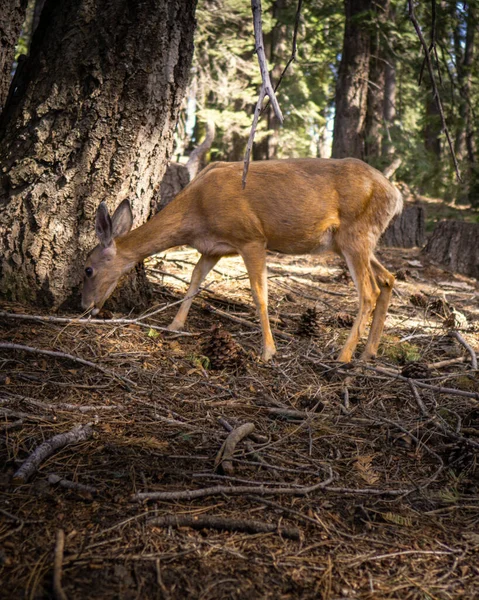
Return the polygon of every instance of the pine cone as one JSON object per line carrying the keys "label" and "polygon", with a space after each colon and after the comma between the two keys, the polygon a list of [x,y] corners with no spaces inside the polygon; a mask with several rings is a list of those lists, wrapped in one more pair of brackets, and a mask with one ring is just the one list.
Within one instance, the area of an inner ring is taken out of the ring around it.
{"label": "pine cone", "polygon": [[397,270],[396,275],[396,279],[400,281],[407,281],[411,274],[410,270],[406,268],[402,269]]}
{"label": "pine cone", "polygon": [[401,372],[402,376],[412,379],[425,379],[430,377],[431,373],[429,368],[426,363],[418,361],[414,361],[408,363],[403,367]]}
{"label": "pine cone", "polygon": [[241,366],[244,358],[244,352],[241,346],[234,340],[229,332],[221,328],[221,326],[217,326],[212,329],[210,336],[205,341],[203,345],[202,352],[209,360],[212,369],[237,368]]}
{"label": "pine cone", "polygon": [[466,316],[462,313],[458,311],[453,308],[450,314],[446,318],[443,323],[443,325],[446,329],[450,329],[454,330],[467,327],[468,323]]}
{"label": "pine cone", "polygon": [[449,303],[445,299],[441,298],[434,298],[429,305],[429,309],[434,313],[441,317],[448,317],[451,312],[451,308]]}
{"label": "pine cone", "polygon": [[354,322],[354,317],[347,313],[342,312],[338,312],[334,317],[334,322],[337,326],[341,327],[348,328],[352,326]]}
{"label": "pine cone", "polygon": [[318,334],[318,317],[317,312],[315,308],[308,308],[301,316],[297,331],[298,334],[305,337],[312,337]]}
{"label": "pine cone", "polygon": [[410,297],[410,301],[413,305],[418,307],[423,308],[427,307],[428,303],[428,298],[423,293],[419,292],[415,293],[413,293]]}

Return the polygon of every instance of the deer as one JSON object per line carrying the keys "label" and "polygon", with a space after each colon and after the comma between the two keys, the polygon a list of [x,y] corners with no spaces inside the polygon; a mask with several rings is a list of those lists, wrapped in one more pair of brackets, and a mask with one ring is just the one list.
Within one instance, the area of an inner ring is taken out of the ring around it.
{"label": "deer", "polygon": [[380,172],[360,160],[351,158],[337,159],[308,158],[251,162],[246,187],[242,187],[243,163],[216,162],[209,165],[166,206],[141,226],[132,229],[133,215],[129,200],[123,199],[111,217],[104,201],[98,207],[95,224],[98,245],[89,253],[85,265],[81,307],[95,316],[116,287],[120,277],[146,258],[174,247],[187,245],[197,250],[201,255],[193,270],[188,291],[168,330],[183,330],[193,300],[206,276],[223,256],[241,255],[248,273],[252,295],[259,315],[262,334],[262,359],[269,362],[275,354],[276,349],[269,321],[266,256],[269,251],[292,255],[335,253],[344,258],[359,297],[358,311],[348,337],[337,358],[342,363],[349,363],[372,315],[369,334],[360,359],[366,361],[376,357],[396,277],[375,258],[374,251],[380,237],[393,217],[402,211],[403,201],[400,193]]}

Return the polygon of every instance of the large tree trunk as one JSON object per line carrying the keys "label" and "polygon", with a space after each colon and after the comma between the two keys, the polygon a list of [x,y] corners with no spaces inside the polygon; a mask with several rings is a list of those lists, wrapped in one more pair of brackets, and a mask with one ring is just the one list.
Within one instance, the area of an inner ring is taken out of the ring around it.
{"label": "large tree trunk", "polygon": [[126,197],[132,198],[137,225],[149,216],[151,200],[157,193],[172,148],[173,132],[187,81],[193,48],[195,2],[187,0],[165,0],[147,3],[140,0],[47,0],[25,68],[24,91],[20,97],[14,97],[5,109],[0,139],[0,160],[2,171],[0,186],[0,294],[11,299],[57,306],[65,300],[80,283],[84,256],[94,243],[94,215],[100,201],[106,200],[111,209]]}
{"label": "large tree trunk", "polygon": [[370,33],[365,23],[368,12],[371,8],[371,0],[345,0],[345,8],[346,20],[343,47],[335,98],[336,109],[333,138],[332,155],[335,158],[351,157],[364,158],[365,127],[370,55]]}
{"label": "large tree trunk", "polygon": [[477,278],[479,280],[479,225],[477,224],[458,221],[442,221],[436,227],[424,250],[433,260],[444,265],[453,271]]}
{"label": "large tree trunk", "polygon": [[384,156],[392,159],[395,149],[393,139],[391,134],[394,127],[394,121],[396,117],[396,58],[392,52],[386,54],[385,74],[383,114],[385,129],[382,145],[382,151]]}
{"label": "large tree trunk", "polygon": [[389,15],[390,0],[377,0],[373,1],[376,27],[371,37],[371,52],[368,84],[367,111],[365,130],[365,155],[368,162],[377,166],[379,158],[382,154],[383,120],[386,71],[386,46],[382,29],[384,23]]}
{"label": "large tree trunk", "polygon": [[16,44],[17,44],[25,17],[27,0],[4,0],[0,5],[0,114],[5,105],[11,81],[12,68],[14,60]]}

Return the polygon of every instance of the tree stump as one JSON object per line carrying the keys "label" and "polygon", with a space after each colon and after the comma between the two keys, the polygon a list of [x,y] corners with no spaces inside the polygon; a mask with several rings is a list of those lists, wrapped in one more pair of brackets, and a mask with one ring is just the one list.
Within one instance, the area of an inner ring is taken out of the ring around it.
{"label": "tree stump", "polygon": [[381,238],[381,244],[385,246],[407,248],[416,247],[422,247],[425,242],[425,212],[423,207],[416,205],[410,205],[405,207],[402,213],[393,219]]}
{"label": "tree stump", "polygon": [[451,220],[447,220],[439,223],[436,227],[424,250],[428,257],[456,272],[479,279],[479,224],[469,223]]}

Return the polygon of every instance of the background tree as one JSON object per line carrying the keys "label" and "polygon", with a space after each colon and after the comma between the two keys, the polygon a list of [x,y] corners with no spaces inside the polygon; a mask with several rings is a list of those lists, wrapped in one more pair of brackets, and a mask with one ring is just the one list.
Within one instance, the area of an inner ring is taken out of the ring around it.
{"label": "background tree", "polygon": [[13,94],[4,110],[0,135],[0,158],[2,173],[0,184],[0,292],[7,298],[59,306],[80,282],[85,253],[92,246],[94,215],[99,202],[105,199],[112,207],[125,197],[132,198],[137,223],[147,219],[152,198],[157,193],[166,164],[170,156],[178,111],[187,84],[193,48],[195,3],[188,0],[143,1],[111,0],[67,0],[46,2],[23,72],[23,85]]}
{"label": "background tree", "polygon": [[27,0],[8,0],[0,4],[0,114],[6,102],[10,85],[12,72],[12,68],[15,56],[16,47],[25,18]]}
{"label": "background tree", "polygon": [[371,0],[345,0],[345,21],[344,38],[335,99],[335,114],[332,156],[336,158],[350,157],[365,158],[365,129],[367,105],[371,42],[371,36],[367,24],[372,6]]}

